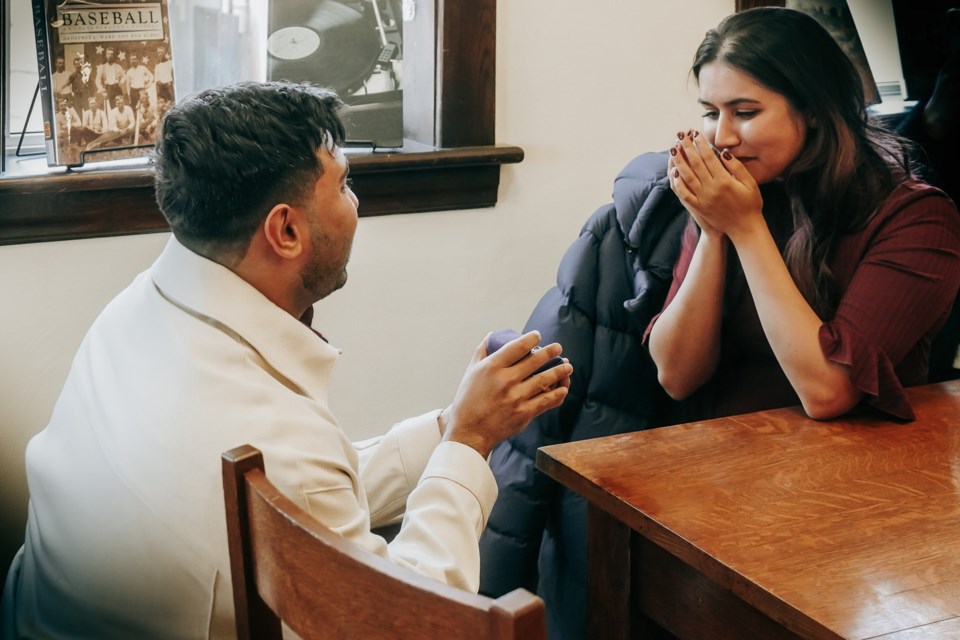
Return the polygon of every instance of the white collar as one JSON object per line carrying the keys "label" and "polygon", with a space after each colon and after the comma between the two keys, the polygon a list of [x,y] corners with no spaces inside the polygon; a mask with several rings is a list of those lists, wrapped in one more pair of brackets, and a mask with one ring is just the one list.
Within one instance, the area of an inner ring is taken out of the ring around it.
{"label": "white collar", "polygon": [[310,328],[268,299],[256,288],[227,268],[193,252],[172,237],[150,270],[151,277],[159,292],[174,305],[206,321],[220,325],[246,342],[274,368],[288,378],[306,394],[314,398],[316,393],[325,393],[332,368],[339,356],[339,351],[322,339]]}

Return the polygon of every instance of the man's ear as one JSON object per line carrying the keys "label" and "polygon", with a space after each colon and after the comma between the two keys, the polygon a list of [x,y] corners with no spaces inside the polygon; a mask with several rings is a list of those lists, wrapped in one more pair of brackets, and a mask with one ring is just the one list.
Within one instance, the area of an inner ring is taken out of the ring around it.
{"label": "man's ear", "polygon": [[285,259],[291,259],[299,257],[304,250],[303,243],[306,237],[307,229],[307,222],[304,212],[301,208],[285,204],[276,204],[265,218],[262,227],[267,243],[278,256]]}

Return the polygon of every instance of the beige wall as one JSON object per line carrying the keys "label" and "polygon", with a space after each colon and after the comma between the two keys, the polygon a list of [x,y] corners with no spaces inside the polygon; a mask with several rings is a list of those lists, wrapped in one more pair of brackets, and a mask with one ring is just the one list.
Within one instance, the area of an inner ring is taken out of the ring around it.
{"label": "beige wall", "polygon": [[[613,177],[635,153],[666,148],[677,130],[699,124],[694,90],[687,82],[688,65],[704,31],[733,9],[734,0],[611,0],[538,2],[511,0],[498,3],[497,140],[524,148],[525,161],[503,168],[499,203],[496,208],[365,219],[360,222],[347,288],[318,305],[316,324],[344,353],[332,390],[333,407],[348,433],[357,438],[382,432],[392,421],[448,403],[474,347],[488,331],[506,326],[521,328],[540,295],[553,283],[558,261],[588,215],[610,198]],[[82,336],[103,305],[156,257],[168,236],[156,235],[0,247],[0,439],[0,574],[22,539],[28,501],[22,455],[28,439],[44,426]]]}

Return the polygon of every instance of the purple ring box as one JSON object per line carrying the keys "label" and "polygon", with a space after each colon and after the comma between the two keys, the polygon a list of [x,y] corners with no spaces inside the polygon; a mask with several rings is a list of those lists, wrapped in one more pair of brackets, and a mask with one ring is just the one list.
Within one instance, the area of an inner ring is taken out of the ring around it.
{"label": "purple ring box", "polygon": [[[507,328],[496,331],[490,334],[486,342],[486,347],[488,355],[493,353],[501,348],[507,343],[523,335],[515,330]],[[531,376],[542,372],[563,363],[562,358],[558,356],[552,358],[534,372]],[[536,346],[534,350],[540,348]]]}

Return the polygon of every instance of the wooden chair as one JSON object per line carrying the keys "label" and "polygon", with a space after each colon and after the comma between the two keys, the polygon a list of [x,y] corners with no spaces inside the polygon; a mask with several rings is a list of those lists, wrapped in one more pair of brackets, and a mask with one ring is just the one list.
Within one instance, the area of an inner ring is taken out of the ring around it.
{"label": "wooden chair", "polygon": [[510,639],[534,640],[546,638],[544,601],[522,588],[496,599],[466,592],[405,569],[365,550],[335,534],[278,491],[265,475],[262,453],[248,444],[222,454],[222,467],[232,579],[238,634],[239,639],[273,640],[281,638],[281,621],[305,640],[328,638],[400,639],[405,638]]}

